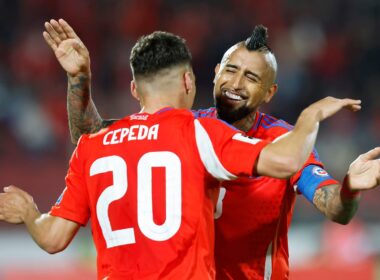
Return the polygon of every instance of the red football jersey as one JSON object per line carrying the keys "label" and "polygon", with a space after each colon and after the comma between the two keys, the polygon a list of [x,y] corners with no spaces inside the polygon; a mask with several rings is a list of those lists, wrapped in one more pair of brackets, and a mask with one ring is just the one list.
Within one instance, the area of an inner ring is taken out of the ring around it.
{"label": "red football jersey", "polygon": [[251,176],[260,151],[268,142],[243,136],[236,130],[215,119],[209,118],[196,118],[190,111],[165,108],[154,114],[141,113],[132,115],[121,120],[95,134],[82,136],[77,147],[72,156],[66,181],[66,188],[56,205],[52,207],[50,214],[74,221],[85,226],[90,217],[94,242],[98,253],[97,263],[99,279],[211,279],[215,278],[214,253],[214,205],[220,180],[230,180],[240,176]]}
{"label": "red football jersey", "polygon": [[[289,279],[289,264],[288,241],[287,236],[297,192],[295,190],[294,186],[302,174],[303,169],[289,180],[276,179],[262,176],[258,177],[242,178],[233,181],[223,182],[218,201],[217,209],[215,215],[215,232],[216,236],[215,243],[216,279],[253,279],[278,280]],[[254,125],[246,135],[253,137],[272,141],[292,129],[290,125],[284,121],[257,111]],[[205,110],[199,110],[194,113],[199,116],[216,117],[215,107]],[[317,153],[313,152],[304,167],[311,165],[323,166],[318,158]],[[327,177],[320,185],[334,184],[338,182]]]}

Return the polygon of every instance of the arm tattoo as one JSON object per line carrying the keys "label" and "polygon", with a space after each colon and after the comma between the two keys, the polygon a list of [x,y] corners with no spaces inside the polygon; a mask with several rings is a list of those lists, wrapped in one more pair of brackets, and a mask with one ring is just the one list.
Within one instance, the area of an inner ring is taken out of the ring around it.
{"label": "arm tattoo", "polygon": [[106,127],[113,123],[116,120],[103,120],[99,114],[91,98],[90,80],[90,76],[85,74],[80,74],[76,77],[68,76],[68,88],[67,107],[70,133],[72,142],[76,144],[80,136],[85,133],[93,133],[98,131],[102,128]]}
{"label": "arm tattoo", "polygon": [[347,224],[353,217],[357,211],[359,202],[358,198],[348,199],[341,197],[341,185],[329,185],[320,188],[316,190],[313,200],[314,205],[324,214],[333,221],[343,224]]}

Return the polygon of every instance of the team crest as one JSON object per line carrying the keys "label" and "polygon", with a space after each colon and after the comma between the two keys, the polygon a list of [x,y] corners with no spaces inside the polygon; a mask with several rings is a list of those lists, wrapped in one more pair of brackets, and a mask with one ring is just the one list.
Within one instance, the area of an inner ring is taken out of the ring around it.
{"label": "team crest", "polygon": [[315,175],[323,177],[328,176],[328,174],[325,170],[320,167],[314,167],[312,173]]}

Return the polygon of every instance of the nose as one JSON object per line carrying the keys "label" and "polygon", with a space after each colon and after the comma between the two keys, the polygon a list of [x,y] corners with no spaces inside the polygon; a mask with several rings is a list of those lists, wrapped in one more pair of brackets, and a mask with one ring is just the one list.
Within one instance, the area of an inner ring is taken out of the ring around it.
{"label": "nose", "polygon": [[237,73],[232,77],[232,79],[231,84],[234,89],[241,89],[242,87],[243,80],[243,76],[241,74]]}

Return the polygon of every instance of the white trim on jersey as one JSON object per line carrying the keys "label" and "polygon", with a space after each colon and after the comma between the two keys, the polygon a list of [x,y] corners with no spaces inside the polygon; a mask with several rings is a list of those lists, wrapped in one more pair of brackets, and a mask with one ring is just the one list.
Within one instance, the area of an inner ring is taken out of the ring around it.
{"label": "white trim on jersey", "polygon": [[246,136],[244,136],[240,133],[235,134],[232,138],[232,139],[247,143],[252,144],[256,144],[261,141],[260,139]]}
{"label": "white trim on jersey", "polygon": [[207,171],[214,177],[219,180],[232,180],[238,177],[226,170],[220,161],[216,154],[210,138],[206,130],[197,119],[194,120],[195,130],[195,134],[196,142],[201,159]]}
{"label": "white trim on jersey", "polygon": [[266,254],[265,263],[264,280],[269,280],[271,279],[272,271],[272,242],[271,242],[268,247]]}

